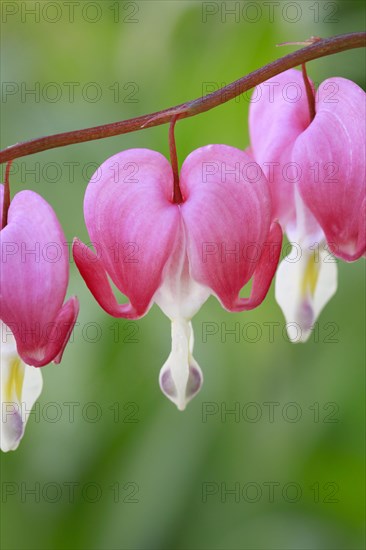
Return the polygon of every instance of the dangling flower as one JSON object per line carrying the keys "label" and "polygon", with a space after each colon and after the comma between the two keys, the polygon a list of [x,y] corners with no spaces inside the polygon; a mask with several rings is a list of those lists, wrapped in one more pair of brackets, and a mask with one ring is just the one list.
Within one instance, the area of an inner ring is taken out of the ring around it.
{"label": "dangling flower", "polygon": [[[35,367],[40,367],[52,362],[59,363],[78,315],[79,304],[76,297],[72,297],[63,305],[68,283],[68,259],[65,253],[65,236],[53,210],[42,197],[31,191],[21,191],[15,195],[8,210],[7,223],[0,231],[0,264],[1,268],[0,315],[2,333],[1,348],[1,359],[2,439],[1,448],[5,450],[16,449],[23,434],[26,420],[22,408],[29,410],[40,393],[42,385],[42,377]],[[2,216],[3,206],[4,186],[0,184],[0,212]],[[13,406],[13,414],[8,412]]]}
{"label": "dangling flower", "polygon": [[[61,227],[54,212],[48,203],[39,195],[31,191],[22,191],[15,195],[10,205],[7,225],[0,231],[1,247],[1,275],[0,318],[12,331],[16,341],[18,353],[25,363],[38,367],[45,365],[52,361],[59,363],[77,317],[79,306],[77,298],[73,296],[63,305],[69,278],[68,258],[65,249],[66,240]],[[3,186],[0,186],[0,204],[2,206]]]}
{"label": "dangling flower", "polygon": [[[173,201],[173,171],[168,161],[159,153],[144,149],[133,149],[122,152],[106,160],[90,181],[86,192],[84,206],[85,220],[95,253],[78,240],[74,241],[73,252],[76,263],[87,285],[102,308],[112,316],[135,319],[144,316],[155,301],[172,322],[172,350],[160,373],[160,387],[165,394],[181,411],[202,386],[202,373],[193,355],[193,329],[190,321],[211,294],[215,295],[228,311],[239,311],[254,308],[262,302],[267,292],[277,266],[282,237],[279,225],[275,223],[271,226],[271,204],[267,181],[259,167],[244,153],[234,148],[223,145],[211,145],[199,149],[190,154],[182,166],[180,177],[180,188],[183,199],[179,205]],[[107,277],[129,298],[129,303],[118,305]],[[239,298],[240,289],[254,276],[250,298]]]}
{"label": "dangling flower", "polygon": [[353,82],[342,78],[332,78],[323,82],[317,91],[316,116],[307,129],[297,138],[293,148],[292,159],[301,169],[298,186],[300,194],[305,204],[311,211],[324,232],[329,248],[335,256],[349,262],[359,259],[366,251],[366,138],[366,93]]}
{"label": "dangling flower", "polygon": [[250,129],[252,153],[269,180],[274,207],[274,214],[280,222],[293,246],[291,252],[280,264],[276,278],[276,298],[290,327],[295,323],[301,330],[301,336],[297,340],[305,341],[309,337],[313,325],[321,310],[334,294],[337,287],[337,271],[335,261],[328,252],[348,261],[357,260],[365,251],[365,94],[355,83],[341,78],[328,79],[321,84],[316,95],[316,114],[311,122],[305,86],[301,72],[291,69],[267,81],[265,88],[257,91],[261,99],[252,103],[250,109]]}

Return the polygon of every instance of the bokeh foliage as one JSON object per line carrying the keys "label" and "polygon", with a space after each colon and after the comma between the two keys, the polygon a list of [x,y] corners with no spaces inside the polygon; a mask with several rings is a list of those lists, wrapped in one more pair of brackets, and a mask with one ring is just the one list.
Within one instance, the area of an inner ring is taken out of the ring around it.
{"label": "bokeh foliage", "polygon": [[[284,320],[271,292],[259,310],[235,315],[225,312],[213,297],[207,302],[193,321],[196,334],[195,355],[205,374],[205,387],[182,415],[161,395],[157,381],[159,371],[169,352],[171,327],[156,305],[136,326],[108,317],[92,298],[72,262],[69,292],[80,297],[81,311],[73,342],[68,345],[61,365],[43,368],[45,384],[39,403],[39,419],[33,414],[18,452],[2,455],[2,486],[13,482],[17,494],[2,496],[2,546],[4,550],[95,549],[187,550],[210,549],[339,549],[356,550],[364,546],[364,335],[365,327],[364,263],[339,264],[339,290],[319,318],[319,335],[305,344],[291,345],[282,334]],[[210,86],[221,86],[293,49],[275,47],[276,43],[362,30],[366,21],[363,1],[327,2],[258,2],[256,12],[252,2],[211,2],[215,14],[203,18],[206,3],[191,1],[104,2],[78,2],[73,23],[64,2],[58,2],[63,17],[53,23],[47,20],[55,17],[52,7],[38,21],[21,10],[35,8],[36,2],[1,2],[19,8],[18,14],[2,19],[1,47],[2,115],[1,148],[29,138],[133,117],[198,97]],[[132,147],[149,147],[168,155],[167,127],[159,127],[132,134],[46,152],[15,162],[18,172],[12,178],[12,191],[32,188],[49,200],[61,220],[68,242],[76,235],[89,242],[81,211],[86,183],[96,165],[118,151]],[[176,134],[180,161],[195,148],[208,143],[225,143],[242,148],[247,147],[249,94],[205,114],[178,123]],[[359,49],[314,61],[307,68],[316,83],[330,76],[345,76],[364,86],[365,53]],[[208,402],[214,411],[240,407],[241,419],[217,413],[204,417]],[[248,338],[222,337],[221,323],[231,330],[237,322]],[[231,490],[237,483],[246,496],[238,501],[221,491],[221,483]],[[86,4],[97,4],[103,16],[92,24],[93,8],[81,15]],[[216,323],[220,331],[204,340],[205,323]],[[283,496],[286,483],[301,488],[301,498],[292,503],[291,485]],[[99,101],[92,101],[93,89],[87,83],[96,83],[102,91]],[[4,82],[18,85],[18,93],[5,95]],[[100,500],[90,503],[94,495],[92,482],[103,491]],[[266,322],[279,324],[273,343]],[[62,92],[58,101],[52,101],[52,81]],[[268,482],[277,483],[273,501],[268,497]],[[256,343],[247,323],[261,329]],[[25,492],[40,484],[40,499]],[[268,402],[275,403],[274,422],[270,422]],[[288,419],[299,409],[302,417],[295,423]],[[70,83],[75,83],[75,100],[70,102]],[[255,502],[249,502],[260,486],[263,493]],[[240,5],[240,16],[224,14]],[[204,498],[205,487],[219,492]],[[75,498],[69,498],[70,484],[75,484]],[[91,422],[96,410],[102,412],[100,420]],[[71,404],[76,403],[73,423],[70,419]],[[120,486],[119,502],[115,502],[116,483]],[[274,8],[274,19],[270,21],[268,4]],[[24,92],[39,87],[34,96]],[[335,487],[335,502],[328,501]],[[53,3],[42,1],[40,10]],[[257,410],[263,415],[252,421]],[[118,326],[119,342],[114,341]],[[114,95],[119,86],[119,101]]]}

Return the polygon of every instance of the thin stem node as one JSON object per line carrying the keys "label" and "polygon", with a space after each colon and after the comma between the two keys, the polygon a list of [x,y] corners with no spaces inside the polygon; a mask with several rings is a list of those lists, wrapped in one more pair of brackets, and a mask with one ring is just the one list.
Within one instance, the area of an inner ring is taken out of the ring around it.
{"label": "thin stem node", "polygon": [[1,229],[2,229],[7,225],[8,217],[8,212],[10,204],[10,172],[11,166],[13,161],[11,160],[7,162],[5,174],[4,187],[3,205],[2,214],[2,218]]}
{"label": "thin stem node", "polygon": [[305,87],[306,91],[309,109],[310,119],[312,122],[314,118],[316,113],[315,104],[315,97],[313,88],[307,74],[306,65],[304,62],[302,65],[302,73]]}
{"label": "thin stem node", "polygon": [[175,136],[175,125],[179,115],[175,115],[171,121],[169,128],[169,143],[170,157],[174,178],[173,203],[178,204],[183,203],[183,199],[180,187],[179,178],[179,171],[177,154]]}

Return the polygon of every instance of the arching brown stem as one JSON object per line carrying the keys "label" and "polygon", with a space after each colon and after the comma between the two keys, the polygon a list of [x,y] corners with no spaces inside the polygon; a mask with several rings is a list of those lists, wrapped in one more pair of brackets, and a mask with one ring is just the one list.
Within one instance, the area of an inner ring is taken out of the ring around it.
{"label": "arching brown stem", "polygon": [[0,163],[50,149],[104,138],[128,133],[138,130],[169,123],[178,113],[180,119],[190,117],[209,110],[230,100],[284,71],[312,60],[354,48],[366,47],[366,32],[359,32],[340,35],[324,39],[320,39],[309,45],[299,50],[274,61],[263,67],[206,96],[164,110],[130,119],[94,127],[47,136],[16,144],[0,151]]}

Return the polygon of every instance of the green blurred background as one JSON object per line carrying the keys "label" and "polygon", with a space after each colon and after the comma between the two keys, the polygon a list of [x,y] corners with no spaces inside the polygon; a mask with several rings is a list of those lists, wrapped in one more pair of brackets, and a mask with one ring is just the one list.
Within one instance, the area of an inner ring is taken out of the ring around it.
{"label": "green blurred background", "polygon": [[[354,550],[364,548],[364,409],[364,262],[339,265],[339,290],[320,316],[317,333],[307,344],[293,345],[282,334],[284,320],[271,292],[263,305],[255,311],[235,315],[225,312],[214,298],[210,298],[193,321],[196,335],[195,356],[205,374],[204,388],[182,414],[159,392],[158,374],[170,351],[170,324],[155,305],[143,320],[131,324],[108,317],[93,300],[72,262],[69,294],[78,294],[81,304],[79,324],[59,366],[44,367],[44,390],[18,450],[2,456],[2,546],[4,550],[33,549],[183,549],[253,549]],[[161,109],[202,95],[208,87],[226,84],[293,49],[274,47],[277,43],[360,30],[365,26],[364,2],[209,2],[177,1],[105,2],[2,2],[1,74],[2,86],[2,115],[1,148],[33,137],[120,120]],[[62,223],[69,242],[76,235],[88,242],[81,209],[87,181],[97,165],[123,148],[146,147],[168,154],[166,125],[140,132],[37,154],[15,162],[11,190],[30,188],[39,191],[53,206]],[[205,114],[178,123],[176,134],[180,161],[195,148],[208,143],[224,143],[243,148],[248,145],[248,95]],[[316,83],[332,75],[351,78],[364,87],[365,53],[360,49],[313,61],[307,69]],[[222,332],[221,322],[229,329],[239,322],[240,342]],[[218,333],[204,338],[205,323],[217,323]],[[266,323],[279,323],[273,342]],[[225,410],[234,408],[239,415],[225,415]]]}

